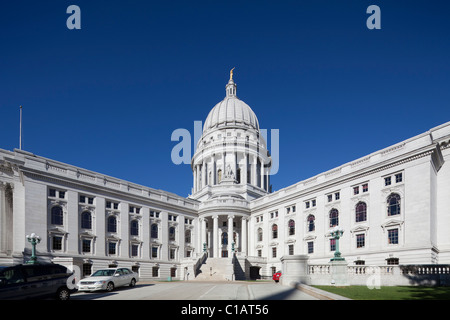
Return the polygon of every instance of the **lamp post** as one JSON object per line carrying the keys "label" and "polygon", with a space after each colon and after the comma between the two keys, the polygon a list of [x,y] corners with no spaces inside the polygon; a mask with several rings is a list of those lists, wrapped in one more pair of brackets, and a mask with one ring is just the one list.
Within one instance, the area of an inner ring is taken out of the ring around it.
{"label": "lamp post", "polygon": [[341,258],[341,254],[339,250],[339,240],[342,236],[345,230],[338,226],[337,226],[330,230],[330,234],[332,238],[336,240],[335,247],[336,245],[334,256],[330,261],[343,261],[346,259],[342,257]]}
{"label": "lamp post", "polygon": [[41,242],[41,238],[34,233],[30,234],[32,235],[26,235],[27,240],[31,243],[32,247],[32,254],[30,260],[27,261],[26,264],[37,264],[36,249],[36,245]]}

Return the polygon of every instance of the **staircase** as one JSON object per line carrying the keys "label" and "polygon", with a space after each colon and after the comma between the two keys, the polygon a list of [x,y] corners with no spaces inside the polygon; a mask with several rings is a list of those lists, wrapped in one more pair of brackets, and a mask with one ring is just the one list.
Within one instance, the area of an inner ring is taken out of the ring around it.
{"label": "staircase", "polygon": [[230,281],[234,280],[234,266],[232,258],[207,258],[204,262],[200,267],[197,275],[194,280],[197,281]]}

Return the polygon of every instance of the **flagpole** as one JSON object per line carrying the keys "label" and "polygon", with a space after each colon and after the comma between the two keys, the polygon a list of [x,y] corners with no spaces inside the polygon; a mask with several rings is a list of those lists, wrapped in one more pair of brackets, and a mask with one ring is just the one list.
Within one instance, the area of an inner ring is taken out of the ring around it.
{"label": "flagpole", "polygon": [[20,135],[19,140],[20,138],[19,145],[19,149],[22,150],[22,106],[20,106]]}

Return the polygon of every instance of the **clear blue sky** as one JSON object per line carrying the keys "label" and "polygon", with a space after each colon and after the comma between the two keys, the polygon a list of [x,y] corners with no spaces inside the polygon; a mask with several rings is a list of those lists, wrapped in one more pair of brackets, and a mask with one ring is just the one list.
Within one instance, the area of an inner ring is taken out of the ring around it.
{"label": "clear blue sky", "polygon": [[[193,184],[190,165],[174,165],[171,160],[171,150],[177,143],[171,141],[171,133],[178,128],[186,128],[193,134],[194,120],[204,121],[211,108],[224,97],[230,69],[234,66],[238,97],[250,105],[257,115],[262,129],[280,129],[280,170],[272,179],[273,189],[277,190],[416,135],[450,120],[450,5],[448,1],[313,0],[307,1],[211,1],[119,1],[1,1],[0,9],[0,148],[10,150],[19,147],[19,105],[23,105],[23,149],[42,156],[147,186],[187,196]],[[72,3],[81,7],[81,30],[68,30],[66,8]],[[373,3],[381,8],[381,30],[368,30],[366,8]]]}

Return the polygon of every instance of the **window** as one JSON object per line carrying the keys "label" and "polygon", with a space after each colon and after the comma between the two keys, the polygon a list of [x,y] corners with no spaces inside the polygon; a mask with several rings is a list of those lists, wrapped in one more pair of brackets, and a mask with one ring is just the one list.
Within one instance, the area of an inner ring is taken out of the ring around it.
{"label": "window", "polygon": [[151,225],[151,238],[156,239],[158,238],[158,225],[154,223],[154,224]]}
{"label": "window", "polygon": [[365,202],[358,202],[355,207],[355,222],[362,222],[367,220],[367,206]]}
{"label": "window", "polygon": [[185,230],[185,243],[191,243],[191,231],[189,230]]}
{"label": "window", "polygon": [[307,219],[308,228],[308,232],[312,232],[315,231],[315,216],[313,215],[309,215]]}
{"label": "window", "polygon": [[63,237],[61,236],[53,236],[52,239],[52,250],[58,250],[56,251],[62,250],[62,245]]}
{"label": "window", "polygon": [[356,237],[356,247],[359,248],[364,248],[365,246],[365,234],[357,234]]}
{"label": "window", "polygon": [[170,248],[169,253],[169,259],[171,260],[175,259],[175,252],[176,254],[175,248]]}
{"label": "window", "polygon": [[154,258],[158,258],[158,247],[152,247],[151,250],[152,248],[151,253],[151,257]]}
{"label": "window", "polygon": [[385,186],[391,185],[391,177],[386,177],[384,178],[385,182]]}
{"label": "window", "polygon": [[353,194],[355,195],[359,194],[359,186],[357,186],[353,188]]}
{"label": "window", "polygon": [[94,199],[93,197],[89,197],[82,195],[80,195],[79,198],[79,202],[82,203],[93,204]]}
{"label": "window", "polygon": [[262,250],[260,249],[257,250],[257,255],[258,257],[262,257]]}
{"label": "window", "polygon": [[51,210],[51,224],[58,225],[63,225],[63,211],[61,207],[59,206],[54,206]]}
{"label": "window", "polygon": [[388,258],[387,260],[386,258],[387,265],[398,265],[399,263],[399,259],[397,258]]}
{"label": "window", "polygon": [[263,241],[263,232],[262,228],[258,228],[257,233],[257,238],[258,240],[256,241]]}
{"label": "window", "polygon": [[159,267],[152,267],[152,277],[159,277]]}
{"label": "window", "polygon": [[333,208],[333,209],[330,210],[329,216],[330,224],[329,223],[330,228],[333,227],[338,226],[339,224],[339,214],[338,210]]}
{"label": "window", "polygon": [[309,241],[308,243],[307,241],[307,248],[308,254],[310,254],[314,253],[314,243],[313,241]]}
{"label": "window", "polygon": [[315,207],[316,205],[316,200],[314,199],[310,202],[312,203],[312,207]]}
{"label": "window", "polygon": [[395,175],[396,183],[398,183],[402,182],[402,173],[399,173]]}
{"label": "window", "polygon": [[133,257],[137,257],[138,255],[139,250],[137,249],[139,249],[139,245],[135,244],[134,243],[131,247],[131,256]]}
{"label": "window", "polygon": [[111,255],[116,255],[116,243],[114,242],[109,242],[108,245],[108,254]]}
{"label": "window", "polygon": [[115,216],[109,216],[107,222],[107,231],[109,232],[113,232],[113,233],[117,232],[117,220]]}
{"label": "window", "polygon": [[169,230],[169,240],[171,241],[175,241],[175,227],[170,227]]}
{"label": "window", "polygon": [[400,215],[400,195],[393,193],[387,198],[387,212],[388,216]]}
{"label": "window", "polygon": [[60,199],[64,199],[65,197],[65,191],[59,191],[59,197]]}
{"label": "window", "polygon": [[150,217],[155,218],[159,218],[159,216],[160,212],[155,211],[151,210],[150,213]]}
{"label": "window", "polygon": [[83,211],[81,215],[81,228],[86,229],[91,229],[92,227],[92,216],[90,212],[88,211]]}
{"label": "window", "polygon": [[334,239],[330,239],[330,251],[335,251],[336,249],[336,239],[332,238]]}
{"label": "window", "polygon": [[277,249],[278,248],[274,247],[272,249],[272,258],[276,258],[277,256]]}
{"label": "window", "polygon": [[139,234],[139,224],[137,220],[132,220],[130,223],[130,235],[134,236],[138,236]]}
{"label": "window", "polygon": [[306,209],[310,208],[310,202],[308,201],[306,201],[305,204]]}
{"label": "window", "polygon": [[223,232],[222,235],[222,245],[228,245],[228,234],[227,232]]}
{"label": "window", "polygon": [[388,243],[391,244],[398,244],[398,229],[390,229],[392,230],[388,230]]}
{"label": "window", "polygon": [[271,219],[279,217],[278,216],[278,211],[273,211],[275,212],[271,212],[270,215]]}
{"label": "window", "polygon": [[341,193],[337,192],[335,194],[335,200],[339,200],[340,198],[340,194]]}
{"label": "window", "polygon": [[294,255],[294,245],[289,245],[288,248],[288,254],[290,255]]}
{"label": "window", "polygon": [[90,253],[91,251],[91,240],[87,239],[83,239],[82,242],[82,252],[85,253]]}
{"label": "window", "polygon": [[369,188],[368,189],[368,184],[367,183],[362,185],[362,189],[363,193],[368,192]]}
{"label": "window", "polygon": [[291,235],[295,235],[295,221],[291,219],[292,220],[289,220],[288,224],[289,232],[290,237]]}
{"label": "window", "polygon": [[56,190],[54,189],[49,189],[49,197],[56,197]]}
{"label": "window", "polygon": [[272,238],[274,239],[278,238],[278,228],[277,224],[274,224],[272,227]]}
{"label": "window", "polygon": [[134,213],[139,214],[140,212],[140,208],[138,207],[133,206],[129,206],[129,213]]}
{"label": "window", "polygon": [[328,195],[327,198],[328,202],[331,202],[332,200],[332,195]]}

